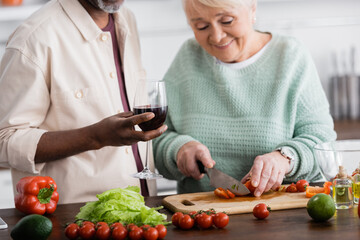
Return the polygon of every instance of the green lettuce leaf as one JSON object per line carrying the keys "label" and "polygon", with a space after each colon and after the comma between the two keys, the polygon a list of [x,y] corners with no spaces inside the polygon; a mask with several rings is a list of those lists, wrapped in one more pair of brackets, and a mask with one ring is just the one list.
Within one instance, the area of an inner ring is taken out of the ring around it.
{"label": "green lettuce leaf", "polygon": [[139,225],[148,224],[154,226],[158,224],[168,224],[166,215],[158,212],[162,207],[158,208],[150,208],[146,206],[143,196],[140,195],[140,188],[136,186],[130,186],[124,189],[120,188],[109,190],[97,195],[98,201],[86,203],[83,207],[80,208],[80,212],[74,217],[78,220],[86,220],[94,222],[104,221],[108,223],[119,222],[125,224],[134,223]]}

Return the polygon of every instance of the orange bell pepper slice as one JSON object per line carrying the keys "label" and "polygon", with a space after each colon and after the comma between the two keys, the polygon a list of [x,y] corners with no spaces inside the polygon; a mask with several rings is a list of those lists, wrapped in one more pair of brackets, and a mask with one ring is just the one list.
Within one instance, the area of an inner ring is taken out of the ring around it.
{"label": "orange bell pepper slice", "polygon": [[330,186],[333,184],[330,182],[325,182],[323,186],[324,187],[312,186],[308,186],[306,189],[306,197],[309,198],[310,198],[319,193],[331,194],[330,193]]}

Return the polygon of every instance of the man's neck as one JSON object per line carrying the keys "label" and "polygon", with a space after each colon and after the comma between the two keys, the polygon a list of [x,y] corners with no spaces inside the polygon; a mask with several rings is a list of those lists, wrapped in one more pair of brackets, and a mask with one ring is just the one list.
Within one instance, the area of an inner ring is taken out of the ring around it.
{"label": "man's neck", "polygon": [[86,0],[79,0],[80,3],[85,9],[89,14],[100,29],[101,29],[107,26],[109,19],[109,13],[107,13],[102,10],[95,7]]}

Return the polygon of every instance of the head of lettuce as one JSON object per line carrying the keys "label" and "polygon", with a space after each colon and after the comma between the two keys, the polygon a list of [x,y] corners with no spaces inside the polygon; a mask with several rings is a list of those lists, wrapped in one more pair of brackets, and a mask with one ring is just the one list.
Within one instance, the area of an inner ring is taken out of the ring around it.
{"label": "head of lettuce", "polygon": [[98,201],[85,203],[87,204],[80,208],[80,212],[74,217],[78,220],[85,220],[95,222],[103,221],[109,223],[120,222],[124,224],[134,223],[138,225],[148,224],[154,226],[158,224],[168,224],[166,215],[156,211],[164,207],[150,208],[146,206],[143,196],[139,195],[140,188],[136,186],[130,186],[124,189],[120,188],[109,190],[97,195]]}

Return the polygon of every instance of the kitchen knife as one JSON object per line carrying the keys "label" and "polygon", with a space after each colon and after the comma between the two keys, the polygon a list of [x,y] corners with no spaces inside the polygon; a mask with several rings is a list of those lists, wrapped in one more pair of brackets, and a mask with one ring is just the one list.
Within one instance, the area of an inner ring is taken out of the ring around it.
{"label": "kitchen knife", "polygon": [[250,192],[246,186],[239,181],[234,178],[215,168],[216,167],[210,168],[205,168],[201,161],[197,161],[197,163],[200,173],[206,173],[210,180],[210,185],[216,188],[220,187],[226,190],[227,189],[236,195],[246,195],[250,193]]}

